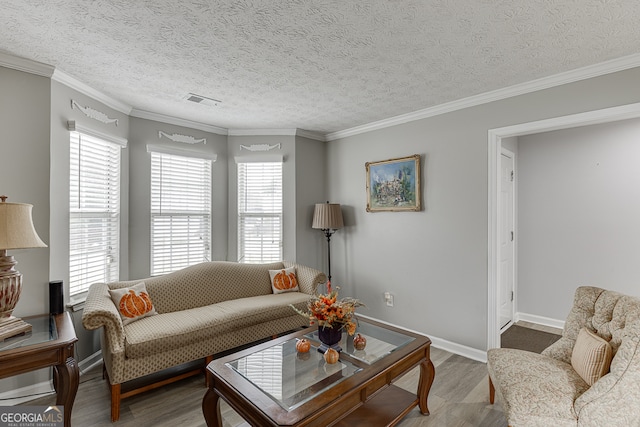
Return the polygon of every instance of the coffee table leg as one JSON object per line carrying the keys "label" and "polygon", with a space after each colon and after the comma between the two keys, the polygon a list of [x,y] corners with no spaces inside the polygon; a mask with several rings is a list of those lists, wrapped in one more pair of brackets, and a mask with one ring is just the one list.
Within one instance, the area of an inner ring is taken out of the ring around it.
{"label": "coffee table leg", "polygon": [[203,399],[202,406],[203,413],[206,423],[208,427],[222,427],[222,419],[220,411],[219,396],[216,392],[209,388],[205,394]]}
{"label": "coffee table leg", "polygon": [[418,390],[419,406],[420,410],[423,415],[429,415],[429,412],[427,404],[427,400],[429,392],[435,377],[435,369],[433,364],[431,360],[427,358],[428,359],[420,364],[420,378],[418,386]]}

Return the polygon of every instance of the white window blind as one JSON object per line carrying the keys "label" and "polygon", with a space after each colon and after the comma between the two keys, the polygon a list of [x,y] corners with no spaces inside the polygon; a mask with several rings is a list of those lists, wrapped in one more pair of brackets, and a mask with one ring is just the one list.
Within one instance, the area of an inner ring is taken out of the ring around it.
{"label": "white window blind", "polygon": [[75,295],[86,291],[92,283],[114,281],[119,279],[120,194],[120,169],[121,145],[78,132],[70,132],[70,174],[69,275],[70,295]]}
{"label": "white window blind", "polygon": [[198,263],[210,260],[211,221],[211,159],[183,156],[151,151],[151,275],[162,275]]}
{"label": "white window blind", "polygon": [[238,166],[238,261],[246,263],[264,263],[282,260],[282,223],[283,215],[282,162],[253,162],[247,163],[239,161]]}

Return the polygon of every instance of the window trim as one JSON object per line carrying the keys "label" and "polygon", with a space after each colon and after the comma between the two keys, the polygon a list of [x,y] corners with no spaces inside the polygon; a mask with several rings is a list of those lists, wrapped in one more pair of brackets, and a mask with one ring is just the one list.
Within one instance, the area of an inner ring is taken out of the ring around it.
{"label": "window trim", "polygon": [[[255,217],[263,218],[272,217],[277,217],[280,221],[279,250],[279,255],[277,260],[281,260],[284,255],[284,192],[284,157],[281,155],[262,155],[239,156],[235,157],[236,167],[236,223],[237,233],[236,231],[237,241],[236,256],[239,262],[246,262],[246,254],[242,253],[243,244],[242,233],[242,218]],[[271,213],[261,214],[253,212],[243,214],[240,210],[241,199],[240,188],[240,164],[248,164],[251,163],[280,163],[281,171],[280,181],[281,197],[280,213]],[[263,260],[259,262],[269,262],[271,261]]]}
{"label": "window trim", "polygon": [[[117,267],[113,273],[116,277],[111,280],[119,280],[121,269],[121,249],[122,241],[121,237],[122,221],[122,192],[123,188],[122,181],[123,170],[122,165],[122,151],[127,145],[127,140],[82,126],[73,121],[67,121],[69,133],[68,139],[69,149],[68,158],[71,162],[71,149],[76,133],[77,144],[82,144],[83,137],[98,140],[101,144],[110,145],[109,150],[113,149],[117,150],[117,185],[117,207],[115,211],[100,211],[100,215],[112,216],[116,214],[116,219],[109,227],[115,226],[115,240],[108,242],[115,243],[116,249],[112,251],[112,255],[115,259]],[[71,202],[73,200],[71,196],[72,184],[71,163],[68,163],[69,181],[67,187],[69,201],[67,206],[68,218],[67,242],[68,246],[68,282],[67,287],[70,301],[83,301],[92,283],[78,284],[72,283],[71,254],[74,247],[71,242],[71,238],[78,235],[78,228],[71,226],[73,219],[82,217],[82,212],[72,212]],[[78,164],[78,177],[77,185],[88,185],[81,178],[82,166]],[[80,246],[80,250],[87,246]],[[111,167],[115,165],[105,165]]]}
{"label": "window trim", "polygon": [[[172,268],[171,271],[164,269],[158,269],[154,272],[154,267],[162,264],[159,259],[154,259],[154,237],[158,234],[154,232],[154,218],[167,216],[167,213],[155,212],[153,199],[155,190],[154,189],[153,161],[154,153],[161,156],[176,156],[191,159],[196,159],[208,162],[208,181],[206,184],[208,188],[208,205],[206,210],[199,213],[186,211],[174,212],[172,216],[181,215],[187,218],[190,216],[197,217],[207,216],[207,239],[205,243],[206,251],[206,255],[203,260],[197,262],[203,262],[211,259],[213,236],[213,198],[212,194],[213,188],[213,164],[217,159],[217,154],[213,153],[197,152],[193,150],[188,150],[161,145],[147,144],[147,152],[151,154],[150,159],[150,178],[151,180],[149,189],[150,193],[149,220],[150,233],[149,238],[149,271],[151,276],[156,276],[166,274],[179,268]],[[188,248],[184,255],[188,256],[189,252]]]}

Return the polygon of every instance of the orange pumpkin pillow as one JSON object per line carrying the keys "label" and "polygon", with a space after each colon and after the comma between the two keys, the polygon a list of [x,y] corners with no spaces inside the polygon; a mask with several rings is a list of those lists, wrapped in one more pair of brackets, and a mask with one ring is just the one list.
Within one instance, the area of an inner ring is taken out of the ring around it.
{"label": "orange pumpkin pillow", "polygon": [[141,282],[129,288],[125,288],[109,290],[110,295],[120,314],[124,325],[148,316],[155,315],[157,313],[146,290],[145,282]]}
{"label": "orange pumpkin pillow", "polygon": [[298,281],[296,275],[296,271],[295,267],[291,267],[286,269],[274,270],[269,270],[271,281],[272,290],[274,294],[277,294],[287,292],[299,291]]}

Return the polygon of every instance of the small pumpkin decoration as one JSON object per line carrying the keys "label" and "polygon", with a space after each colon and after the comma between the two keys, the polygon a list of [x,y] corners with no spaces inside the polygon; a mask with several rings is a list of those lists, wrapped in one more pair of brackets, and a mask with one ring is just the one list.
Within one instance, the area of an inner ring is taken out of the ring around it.
{"label": "small pumpkin decoration", "polygon": [[301,353],[305,353],[309,352],[311,346],[310,342],[306,339],[302,339],[298,340],[296,344],[296,348],[297,352]]}
{"label": "small pumpkin decoration", "polygon": [[130,291],[121,297],[119,305],[119,309],[123,316],[130,318],[134,318],[145,314],[151,311],[153,308],[150,298],[146,292],[141,292],[138,294],[133,290],[128,290]]}
{"label": "small pumpkin decoration", "polygon": [[324,354],[324,358],[325,362],[329,364],[333,364],[337,362],[339,359],[339,354],[336,350],[332,348],[328,348],[326,352]]}
{"label": "small pumpkin decoration", "polygon": [[354,345],[355,350],[363,350],[366,346],[366,338],[362,336],[362,335],[358,333],[356,337],[355,336],[353,341]]}
{"label": "small pumpkin decoration", "polygon": [[287,274],[284,269],[275,275],[273,281],[273,285],[276,289],[281,290],[287,290],[296,288],[298,285],[297,279],[295,273],[291,272]]}

